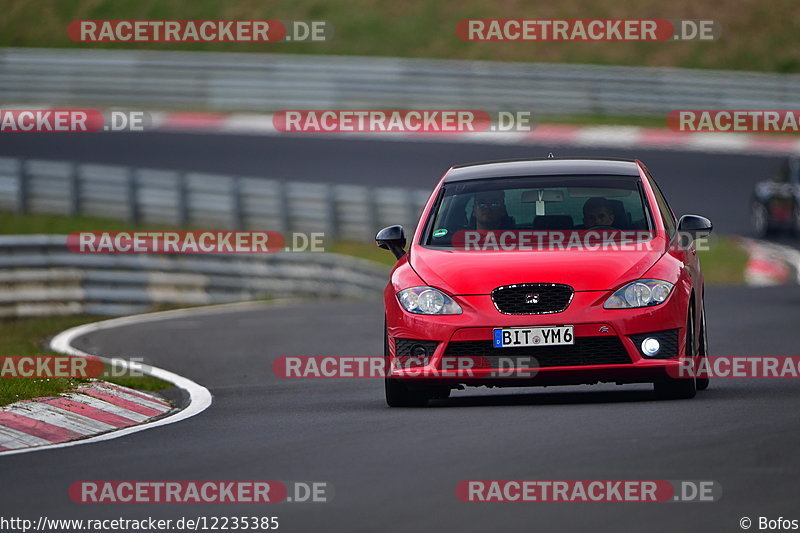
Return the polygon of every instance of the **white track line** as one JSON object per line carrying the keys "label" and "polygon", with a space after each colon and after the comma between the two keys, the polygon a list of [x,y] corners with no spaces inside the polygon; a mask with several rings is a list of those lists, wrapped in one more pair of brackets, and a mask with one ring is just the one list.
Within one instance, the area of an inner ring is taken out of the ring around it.
{"label": "white track line", "polygon": [[[166,381],[189,393],[189,403],[186,408],[166,417],[154,421],[119,429],[92,437],[61,443],[38,446],[0,452],[0,457],[13,454],[33,452],[106,441],[141,431],[181,421],[201,413],[212,404],[212,395],[208,389],[184,377],[160,368],[114,359],[113,365],[124,368],[133,368],[144,373]],[[77,338],[89,333],[118,327],[145,323],[174,318],[222,312],[233,312],[245,309],[284,304],[285,300],[277,300],[270,302],[247,302],[149,313],[118,318],[86,324],[69,329],[58,334],[50,341],[50,348],[54,351],[70,355],[83,357],[94,355],[82,351],[72,346],[72,342]],[[111,360],[95,355],[111,365]],[[7,429],[0,426],[0,431]]]}

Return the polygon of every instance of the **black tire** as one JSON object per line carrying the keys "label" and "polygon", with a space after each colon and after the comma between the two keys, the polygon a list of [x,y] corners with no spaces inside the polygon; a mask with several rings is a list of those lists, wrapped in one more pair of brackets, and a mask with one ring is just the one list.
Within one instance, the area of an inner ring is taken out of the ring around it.
{"label": "black tire", "polygon": [[[412,390],[398,380],[385,377],[385,394],[386,402],[389,407],[426,407],[430,396],[423,391]],[[385,324],[384,331],[384,355],[386,363],[386,372],[389,373],[389,362],[390,356],[388,336],[388,330]]]}
{"label": "black tire", "polygon": [[789,235],[796,237],[800,237],[800,205],[796,204],[793,210],[793,222],[792,226],[789,231]]}
{"label": "black tire", "polygon": [[[698,351],[698,355],[702,356],[703,363],[702,361],[700,368],[705,368],[705,360],[708,355],[708,344],[706,323],[705,308],[703,301],[700,329],[701,327]],[[711,380],[707,377],[702,378],[696,378],[696,387],[698,391],[702,391],[708,389]]]}
{"label": "black tire", "polygon": [[756,238],[765,238],[774,234],[774,228],[770,222],[768,209],[760,202],[756,200],[754,200],[751,205],[751,221]]}
{"label": "black tire", "polygon": [[[691,378],[678,378],[666,377],[654,382],[654,388],[657,399],[662,400],[690,399],[695,397],[697,390],[697,385],[696,380],[693,375]],[[690,304],[687,321],[686,356],[693,356],[695,351],[694,342],[694,312],[693,305]]]}
{"label": "black tire", "polygon": [[397,379],[385,378],[385,395],[387,405],[391,407],[424,407],[428,405],[429,395],[424,391],[411,390]]}

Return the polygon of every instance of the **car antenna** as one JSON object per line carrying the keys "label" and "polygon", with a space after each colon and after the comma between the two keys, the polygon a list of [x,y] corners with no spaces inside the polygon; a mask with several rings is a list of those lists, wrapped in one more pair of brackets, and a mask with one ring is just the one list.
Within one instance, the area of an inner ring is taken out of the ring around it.
{"label": "car antenna", "polygon": [[554,154],[551,152],[549,153],[547,158],[550,159],[554,158]]}

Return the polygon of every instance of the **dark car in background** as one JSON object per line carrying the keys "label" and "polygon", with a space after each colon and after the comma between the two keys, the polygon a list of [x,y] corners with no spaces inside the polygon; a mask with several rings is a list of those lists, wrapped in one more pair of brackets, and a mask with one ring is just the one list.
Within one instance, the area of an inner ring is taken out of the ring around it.
{"label": "dark car in background", "polygon": [[751,217],[753,228],[757,236],[764,237],[775,235],[779,233],[789,233],[796,236],[800,234],[800,157],[793,156],[785,159],[769,179],[758,182],[755,186],[751,201]]}

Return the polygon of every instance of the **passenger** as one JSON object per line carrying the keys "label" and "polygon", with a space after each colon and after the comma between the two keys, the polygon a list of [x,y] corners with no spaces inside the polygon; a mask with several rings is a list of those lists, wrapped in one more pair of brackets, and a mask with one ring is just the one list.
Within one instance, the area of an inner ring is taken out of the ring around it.
{"label": "passenger", "polygon": [[600,197],[592,197],[587,200],[583,207],[583,221],[585,229],[602,226],[614,227],[615,217],[611,203],[607,199]]}

